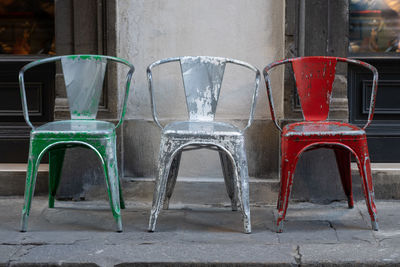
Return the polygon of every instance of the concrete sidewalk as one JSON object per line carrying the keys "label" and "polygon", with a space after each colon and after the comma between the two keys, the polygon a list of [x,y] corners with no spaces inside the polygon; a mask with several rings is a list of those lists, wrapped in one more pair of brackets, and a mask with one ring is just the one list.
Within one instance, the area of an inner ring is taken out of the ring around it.
{"label": "concrete sidewalk", "polygon": [[400,201],[378,201],[377,206],[381,230],[377,232],[371,231],[368,213],[364,202],[357,202],[354,209],[347,209],[345,202],[337,202],[327,205],[320,205],[305,203],[292,203],[289,207],[284,233],[279,234],[275,233],[275,210],[273,206],[252,207],[252,234],[242,234],[241,212],[233,212],[227,207],[194,206],[186,207],[174,204],[170,209],[161,212],[155,233],[146,232],[149,213],[148,205],[127,202],[127,209],[123,210],[124,233],[116,233],[113,219],[107,201],[56,202],[56,208],[48,210],[46,198],[34,197],[27,233],[19,233],[19,224],[22,201],[21,197],[2,197],[0,201],[0,266],[116,266],[267,266],[274,265],[297,266],[350,266],[356,264],[394,266],[400,265]]}

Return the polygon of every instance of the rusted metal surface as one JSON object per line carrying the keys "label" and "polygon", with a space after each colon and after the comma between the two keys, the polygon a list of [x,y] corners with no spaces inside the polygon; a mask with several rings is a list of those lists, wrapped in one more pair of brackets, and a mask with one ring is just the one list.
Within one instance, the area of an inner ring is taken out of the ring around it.
{"label": "rusted metal surface", "polygon": [[[361,66],[370,70],[373,74],[373,81],[370,102],[369,113],[367,123],[361,128],[365,130],[369,125],[372,121],[374,113],[376,99],[378,79],[378,73],[377,69],[373,66],[365,62],[357,60],[345,58],[337,57],[320,57],[316,56],[314,57],[308,57],[292,58],[276,61],[270,64],[265,67],[263,72],[266,84],[270,110],[272,118],[277,128],[282,131],[280,126],[276,119],[272,94],[268,72],[273,68],[283,64],[291,63],[293,67],[293,61],[298,61],[295,64],[299,65],[299,61],[306,59],[314,59],[321,64],[324,60],[327,62],[333,60],[337,62],[341,62],[353,64]],[[330,103],[331,95],[329,95],[329,101]],[[296,83],[297,86],[297,80]],[[328,107],[329,109],[329,103]]]}
{"label": "rusted metal surface", "polygon": [[[281,60],[270,64],[264,69],[264,74],[270,105],[271,114],[276,126],[281,132],[281,187],[277,205],[278,210],[277,231],[282,232],[287,209],[297,161],[302,153],[308,150],[322,147],[334,149],[343,189],[348,199],[348,207],[353,208],[353,200],[350,162],[350,155],[353,154],[356,159],[363,182],[363,188],[367,207],[370,215],[372,228],[378,231],[377,213],[374,201],[374,192],[371,174],[371,170],[365,129],[372,121],[376,97],[378,77],[378,72],[374,67],[364,62],[350,59],[333,57],[305,57]],[[356,64],[371,70],[373,74],[373,85],[368,120],[362,128],[346,123],[326,121],[328,116],[333,82],[335,77],[335,67],[337,62]],[[304,118],[304,122],[295,123],[287,125],[282,129],[276,120],[268,72],[273,68],[286,63],[291,63],[293,69]]]}
{"label": "rusted metal surface", "polygon": [[336,59],[332,58],[327,60],[323,58],[319,59],[311,58],[302,58],[299,60],[293,60],[292,63],[296,84],[297,90],[301,104],[304,119],[308,121],[317,121],[326,120],[328,116],[332,89],[332,86],[335,76]]}
{"label": "rusted metal surface", "polygon": [[[41,159],[45,153],[49,151],[49,207],[54,208],[54,200],[59,182],[65,151],[68,148],[76,146],[84,147],[94,150],[99,157],[103,165],[108,194],[113,215],[117,224],[117,231],[122,231],[122,225],[120,209],[125,207],[121,192],[116,153],[116,137],[115,130],[123,121],[131,79],[134,69],[133,65],[125,60],[108,56],[86,55],[71,55],[50,58],[32,62],[22,68],[19,75],[20,87],[24,117],[27,123],[32,129],[30,139],[30,144],[24,202],[21,223],[21,231],[26,231],[30,209],[35,187],[37,172]],[[61,60],[71,114],[71,120],[51,122],[36,128],[30,123],[25,91],[24,74],[29,69],[39,65]],[[126,79],[125,96],[118,124],[115,125],[109,122],[95,120],[102,88],[106,66],[109,61],[121,63],[128,67]]]}
{"label": "rusted metal surface", "polygon": [[350,124],[332,121],[317,121],[315,122],[303,122],[295,123],[287,125],[283,128],[282,135],[287,136],[301,136],[301,137],[317,135],[323,136],[334,135],[346,135],[351,136],[364,135],[365,131],[355,126]]}
{"label": "rusted metal surface", "polygon": [[[260,72],[254,67],[246,63],[232,59],[213,57],[198,56],[196,57],[179,57],[160,60],[150,65],[147,70],[153,117],[156,124],[162,129],[158,168],[159,173],[156,179],[152,208],[149,223],[149,231],[154,231],[158,215],[162,206],[168,208],[169,199],[172,194],[179,168],[179,164],[182,151],[203,148],[217,150],[219,154],[227,190],[232,204],[232,210],[237,210],[237,200],[241,209],[245,232],[250,234],[251,230],[249,202],[248,171],[243,132],[252,124],[258,91]],[[255,72],[254,90],[248,123],[242,130],[231,124],[214,121],[220,90],[225,68],[229,62],[249,69]],[[176,61],[180,62],[184,86],[189,120],[170,123],[164,127],[159,121],[156,109],[155,97],[153,92],[152,69],[158,65]]]}

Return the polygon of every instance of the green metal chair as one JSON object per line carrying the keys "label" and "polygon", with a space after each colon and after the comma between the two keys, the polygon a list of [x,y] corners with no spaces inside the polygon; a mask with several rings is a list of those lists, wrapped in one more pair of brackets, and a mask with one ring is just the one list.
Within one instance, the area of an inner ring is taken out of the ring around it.
{"label": "green metal chair", "polygon": [[[48,58],[32,62],[24,66],[19,73],[20,89],[24,119],[31,128],[29,155],[26,179],[24,202],[21,221],[21,231],[26,232],[27,224],[36,180],[38,167],[45,152],[49,152],[49,208],[53,208],[55,195],[58,187],[64,158],[65,150],[72,147],[85,147],[94,150],[99,157],[103,165],[108,194],[113,215],[117,223],[117,231],[122,232],[122,225],[120,211],[124,206],[118,174],[116,151],[116,130],[122,122],[125,113],[130,84],[134,68],[128,61],[110,56],[90,55],[69,55]],[[56,61],[61,62],[66,88],[71,118],[67,120],[50,122],[38,127],[34,127],[29,119],[24,80],[24,73],[28,70],[39,65]],[[110,62],[121,63],[129,67],[126,78],[125,94],[119,120],[116,125],[109,122],[96,120],[97,112],[107,65]]]}

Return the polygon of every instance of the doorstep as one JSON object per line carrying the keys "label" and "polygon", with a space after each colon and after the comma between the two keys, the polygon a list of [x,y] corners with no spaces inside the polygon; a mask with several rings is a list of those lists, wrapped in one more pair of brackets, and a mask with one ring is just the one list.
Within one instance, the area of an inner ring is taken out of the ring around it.
{"label": "doorstep", "polygon": [[[223,178],[187,177],[178,177],[177,183],[170,203],[178,204],[182,203],[195,204],[228,205],[230,202],[227,196]],[[375,194],[377,199],[400,199],[400,163],[372,163],[372,172],[375,189]],[[0,196],[24,195],[24,191],[26,172],[26,164],[0,164]],[[264,204],[275,204],[279,190],[279,179],[268,179],[250,178],[250,200],[253,205]],[[123,177],[123,189],[125,198],[134,201],[142,202],[147,204],[151,203],[154,186],[154,178]],[[46,195],[48,191],[48,164],[40,164],[35,192],[38,195]],[[103,184],[92,186],[86,193],[85,198],[90,200],[97,199],[105,199],[106,193]],[[362,198],[361,181],[356,163],[352,163],[352,172],[354,187],[354,193],[356,197]]]}
{"label": "doorstep", "polygon": [[[24,189],[26,176],[26,172],[27,164],[21,163],[0,163],[0,196],[24,195]],[[48,183],[47,181],[49,164],[40,164],[38,172],[37,181],[35,189],[36,194],[47,194],[48,190]]]}
{"label": "doorstep", "polygon": [[[372,174],[375,192],[375,197],[378,199],[400,199],[400,163],[372,163]],[[358,168],[356,164],[352,162],[352,172],[353,180],[354,184],[359,185],[360,189],[359,192],[361,192],[361,181]]]}

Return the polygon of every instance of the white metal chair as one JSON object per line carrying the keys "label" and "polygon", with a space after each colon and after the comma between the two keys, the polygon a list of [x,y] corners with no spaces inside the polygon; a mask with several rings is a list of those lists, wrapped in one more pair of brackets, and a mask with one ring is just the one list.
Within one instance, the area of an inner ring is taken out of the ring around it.
{"label": "white metal chair", "polygon": [[[252,124],[258,91],[260,73],[258,69],[244,62],[226,58],[201,56],[193,57],[187,56],[164,59],[153,63],[148,67],[147,72],[151,99],[152,113],[155,123],[162,129],[158,168],[159,172],[156,181],[149,224],[149,231],[154,231],[158,215],[164,202],[167,209],[177,177],[182,151],[203,148],[218,150],[220,157],[226,186],[232,205],[232,210],[236,210],[236,200],[238,198],[242,213],[245,233],[251,233],[249,202],[248,171],[244,138],[244,131]],[[250,117],[246,126],[242,129],[228,123],[214,121],[216,110],[226,63],[232,63],[249,69],[255,72],[254,90],[250,112]],[[152,69],[157,66],[168,62],[179,62],[184,85],[189,121],[172,122],[163,127],[158,120],[152,79]]]}

